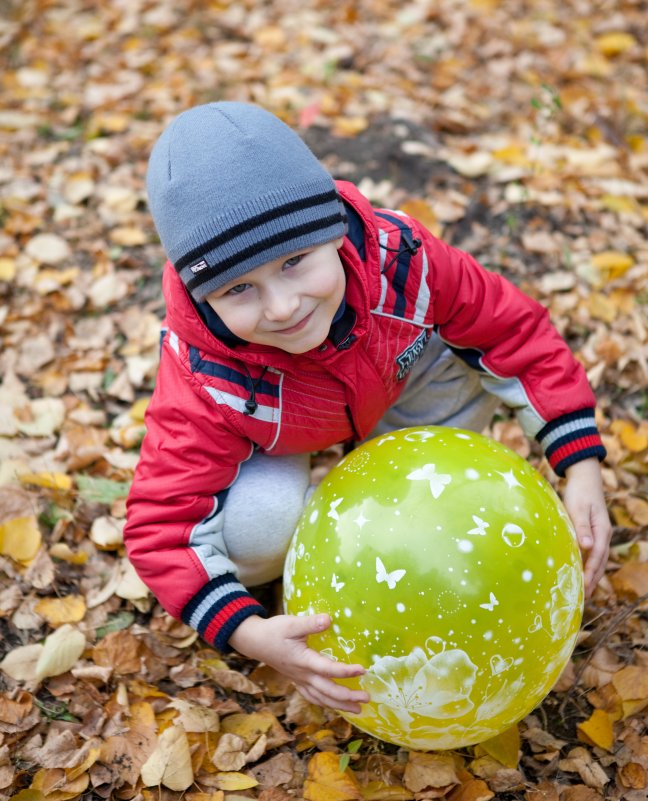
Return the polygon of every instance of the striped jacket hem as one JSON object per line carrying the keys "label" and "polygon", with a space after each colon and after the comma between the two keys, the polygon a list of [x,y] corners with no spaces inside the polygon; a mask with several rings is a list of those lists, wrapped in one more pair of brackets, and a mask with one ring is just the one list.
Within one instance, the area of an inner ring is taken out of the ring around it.
{"label": "striped jacket hem", "polygon": [[268,614],[264,607],[255,600],[230,572],[209,581],[202,589],[184,608],[181,615],[183,622],[197,630],[204,639],[222,653],[231,650],[228,641],[233,632],[246,618],[255,615],[266,618]]}

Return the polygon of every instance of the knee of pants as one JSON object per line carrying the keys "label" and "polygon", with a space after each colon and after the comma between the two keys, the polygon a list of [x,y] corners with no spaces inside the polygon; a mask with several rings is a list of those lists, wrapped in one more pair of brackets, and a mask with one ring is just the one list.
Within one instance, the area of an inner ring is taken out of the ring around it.
{"label": "knee of pants", "polygon": [[252,467],[247,462],[229,493],[224,510],[224,529],[223,533],[228,555],[237,567],[239,580],[246,586],[255,586],[277,578],[282,575],[285,556],[304,506],[309,477],[309,460],[308,455],[297,457],[266,457],[256,460]]}

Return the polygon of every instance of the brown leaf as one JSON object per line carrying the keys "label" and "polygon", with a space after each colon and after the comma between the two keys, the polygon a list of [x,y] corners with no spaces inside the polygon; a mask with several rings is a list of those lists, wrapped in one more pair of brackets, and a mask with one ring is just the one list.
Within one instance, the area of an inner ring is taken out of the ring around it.
{"label": "brown leaf", "polygon": [[288,753],[280,753],[251,769],[250,772],[259,783],[259,787],[266,788],[276,787],[289,784],[293,781],[295,775],[296,763],[294,756]]}
{"label": "brown leaf", "polygon": [[526,791],[525,796],[525,801],[559,801],[559,785],[553,782],[547,780],[543,780],[536,786]]}
{"label": "brown leaf", "polygon": [[263,691],[259,686],[242,674],[237,671],[228,669],[216,669],[206,666],[206,672],[220,687],[251,695],[262,695]]}
{"label": "brown leaf", "polygon": [[5,694],[0,694],[0,732],[12,733],[17,732],[26,731],[32,728],[40,719],[40,715],[37,708],[34,706],[31,694],[27,692],[21,692],[17,695],[16,700],[12,700]]}
{"label": "brown leaf", "polygon": [[141,662],[142,644],[140,640],[128,631],[117,631],[109,634],[96,645],[92,652],[92,659],[98,665],[104,667],[112,667],[115,675],[124,675],[138,673],[141,668]]}
{"label": "brown leaf", "polygon": [[452,756],[443,754],[430,754],[415,752],[410,752],[404,775],[404,784],[408,789],[418,793],[428,788],[449,788],[460,783]]}
{"label": "brown leaf", "polygon": [[560,798],[560,801],[600,801],[603,799],[603,795],[593,788],[583,785],[577,785],[565,788]]}
{"label": "brown leaf", "polygon": [[221,771],[239,771],[246,763],[246,741],[238,735],[225,733],[220,738],[215,752],[212,759],[213,764]]}
{"label": "brown leaf", "polygon": [[642,765],[636,762],[630,762],[619,768],[617,775],[620,782],[624,787],[631,789],[646,789],[648,782],[646,768]]}
{"label": "brown leaf", "polygon": [[631,561],[626,563],[617,571],[610,576],[610,580],[615,592],[619,598],[631,601],[635,600],[648,592],[648,563]]}

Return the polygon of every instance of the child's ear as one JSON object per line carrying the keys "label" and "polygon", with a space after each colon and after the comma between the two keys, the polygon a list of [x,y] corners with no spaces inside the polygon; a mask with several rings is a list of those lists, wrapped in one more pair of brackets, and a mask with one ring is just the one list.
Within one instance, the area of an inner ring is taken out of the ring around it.
{"label": "child's ear", "polygon": [[340,238],[334,241],[334,242],[336,249],[340,249],[342,246],[344,241],[344,237],[340,237]]}

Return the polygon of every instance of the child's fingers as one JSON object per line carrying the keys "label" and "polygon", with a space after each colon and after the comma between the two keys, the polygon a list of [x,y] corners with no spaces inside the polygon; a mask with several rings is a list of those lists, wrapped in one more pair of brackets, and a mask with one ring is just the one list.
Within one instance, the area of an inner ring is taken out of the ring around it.
{"label": "child's fingers", "polygon": [[288,629],[287,636],[294,639],[302,639],[312,634],[316,634],[326,630],[330,625],[331,621],[329,615],[325,614],[316,614],[318,615],[298,616],[285,616],[284,619],[285,624]]}

